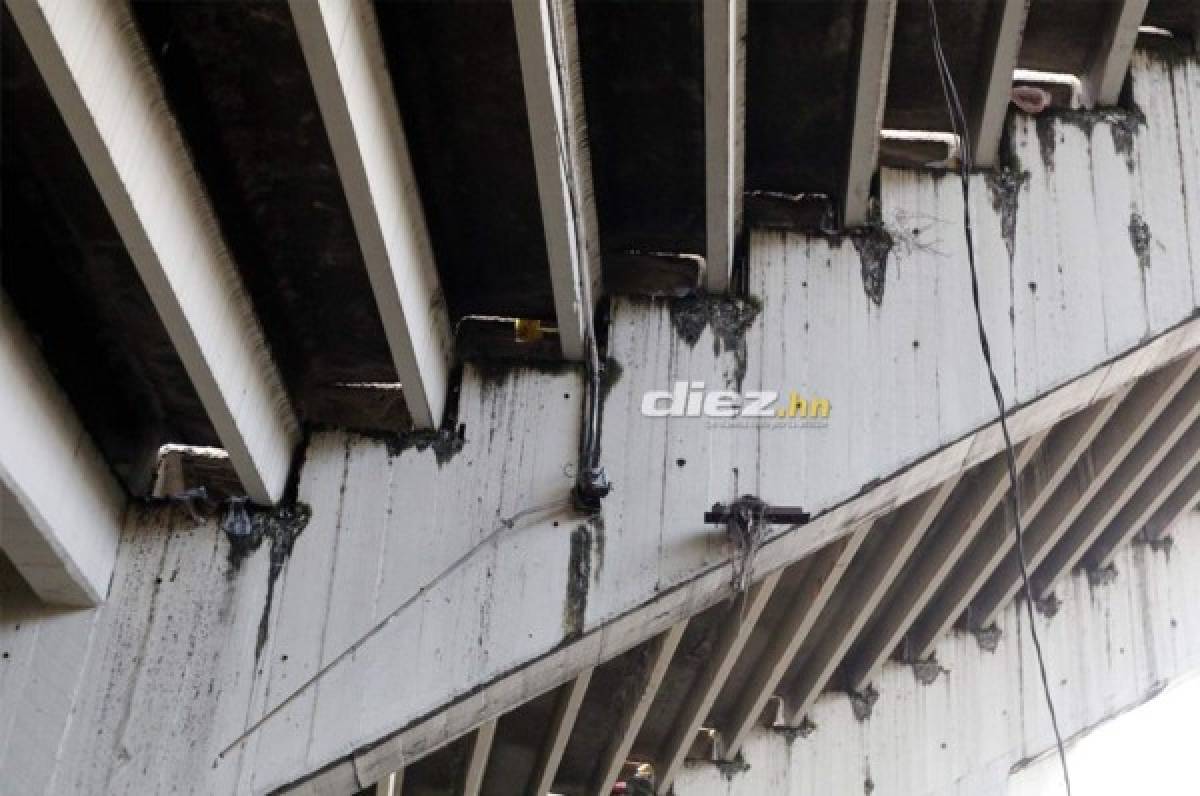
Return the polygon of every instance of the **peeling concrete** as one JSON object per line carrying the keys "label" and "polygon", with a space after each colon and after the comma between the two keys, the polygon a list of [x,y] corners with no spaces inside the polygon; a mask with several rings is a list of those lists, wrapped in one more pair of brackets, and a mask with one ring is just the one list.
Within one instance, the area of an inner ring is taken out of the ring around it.
{"label": "peeling concrete", "polygon": [[850,703],[855,719],[860,722],[865,721],[871,717],[875,703],[878,701],[879,694],[873,685],[868,685],[864,691],[850,694]]}
{"label": "peeling concrete", "polygon": [[1152,239],[1149,225],[1135,209],[1131,214],[1128,230],[1132,247],[1138,258],[1139,265],[1144,269],[1149,268],[1151,264],[1150,251],[1150,246]]}
{"label": "peeling concrete", "polygon": [[731,354],[733,358],[731,372],[726,373],[727,387],[740,391],[745,376],[747,363],[746,344],[746,334],[761,311],[761,302],[755,297],[712,296],[705,293],[699,293],[670,301],[670,312],[672,323],[677,333],[689,347],[694,347],[707,327],[712,329],[714,341],[714,355]]}

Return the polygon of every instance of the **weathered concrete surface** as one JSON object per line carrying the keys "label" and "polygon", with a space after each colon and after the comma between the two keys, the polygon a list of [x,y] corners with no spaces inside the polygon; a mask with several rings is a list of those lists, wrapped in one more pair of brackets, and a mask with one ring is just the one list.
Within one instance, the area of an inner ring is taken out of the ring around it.
{"label": "weathered concrete surface", "polygon": [[[702,525],[703,510],[748,491],[776,504],[804,506],[820,515],[808,527],[778,531],[755,557],[758,577],[796,560],[866,520],[1000,450],[975,336],[959,222],[961,193],[951,178],[884,171],[884,217],[894,241],[878,305],[865,293],[857,247],[836,241],[756,232],[750,242],[752,291],[762,302],[743,341],[707,324],[693,345],[680,337],[666,303],[618,302],[607,352],[623,366],[604,403],[603,460],[617,488],[591,526],[567,507],[579,433],[581,380],[576,372],[517,371],[493,378],[467,368],[459,408],[465,443],[454,456],[337,433],[318,434],[309,445],[298,492],[313,514],[274,584],[261,652],[255,655],[267,600],[269,551],[265,545],[230,573],[226,542],[215,526],[149,516],[127,526],[110,602],[95,613],[68,615],[91,640],[73,649],[27,642],[52,620],[20,597],[5,597],[0,646],[24,644],[20,666],[0,670],[0,701],[19,738],[46,732],[39,758],[6,743],[0,768],[26,791],[150,793],[172,786],[207,793],[270,791],[318,771],[306,784],[348,790],[366,784],[731,594],[729,554],[722,532]],[[1004,389],[1021,407],[1011,423],[1018,441],[1103,397],[1131,379],[1200,344],[1196,307],[1196,202],[1169,198],[1169,191],[1188,191],[1200,157],[1196,124],[1185,124],[1173,148],[1145,143],[1151,126],[1134,130],[1127,155],[1114,150],[1109,122],[1096,123],[1088,139],[1072,122],[1046,122],[1059,143],[1044,161],[1038,123],[1018,118],[1011,131],[1030,178],[1021,182],[1015,211],[993,206],[984,175],[971,182],[986,316]],[[676,379],[798,393],[830,399],[833,414],[822,427],[717,427],[700,418],[642,418],[643,391],[667,390]],[[1195,63],[1166,67],[1142,58],[1135,73],[1135,97],[1173,92],[1181,113],[1195,95]],[[1127,237],[1134,198],[1151,231],[1151,267],[1144,268]],[[395,617],[310,688],[292,694],[397,608]],[[37,686],[51,670],[79,693],[70,701],[63,685]],[[265,716],[267,721],[220,759],[217,754]],[[1175,125],[1177,117],[1163,110],[1159,125]],[[1003,233],[1013,229],[1012,260]]]}
{"label": "weathered concrete surface", "polygon": [[[874,796],[1004,796],[1013,765],[1052,749],[1053,741],[1022,605],[1013,604],[1003,613],[1001,638],[995,652],[983,651],[969,633],[956,633],[938,645],[936,657],[945,671],[928,685],[920,683],[909,666],[890,662],[882,671],[878,700],[868,721],[857,721],[847,695],[826,693],[811,712],[817,729],[807,737],[789,740],[785,734],[764,728],[756,731],[742,749],[748,768],[728,779],[714,765],[687,764],[675,789],[680,796],[746,796],[768,793],[780,796],[870,793]],[[1118,577],[1101,586],[1090,586],[1086,574],[1078,573],[1062,583],[1063,603],[1053,619],[1038,615],[1038,628],[1053,677],[1052,688],[1064,735],[1073,736],[1140,702],[1177,677],[1200,669],[1200,512],[1190,512],[1173,525],[1174,550],[1169,556],[1145,546],[1124,547],[1117,560]]]}

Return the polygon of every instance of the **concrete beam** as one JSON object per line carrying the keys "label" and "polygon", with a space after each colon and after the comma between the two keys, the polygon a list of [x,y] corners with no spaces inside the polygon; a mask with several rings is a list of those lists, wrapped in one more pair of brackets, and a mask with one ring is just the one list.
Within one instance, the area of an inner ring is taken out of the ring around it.
{"label": "concrete beam", "polygon": [[1120,92],[1130,65],[1139,27],[1142,23],[1149,0],[1120,0],[1094,53],[1086,74],[1081,76],[1084,103],[1088,107],[1116,105]]}
{"label": "concrete beam", "polygon": [[708,292],[719,293],[729,289],[737,242],[742,222],[743,170],[745,135],[745,36],[747,13],[746,0],[703,0],[705,137],[706,159],[706,278]]}
{"label": "concrete beam", "polygon": [[803,720],[889,589],[906,564],[909,558],[950,497],[959,479],[957,475],[946,480],[942,485],[912,500],[901,508],[890,522],[878,528],[877,533],[885,535],[869,559],[861,561],[856,567],[860,576],[849,575],[842,603],[833,607],[832,619],[783,696],[788,724],[796,726]]}
{"label": "concrete beam", "polygon": [[743,686],[731,716],[725,724],[719,728],[723,742],[722,756],[728,760],[734,759],[796,655],[872,527],[868,522],[795,566],[804,568],[803,584],[794,601],[795,609],[779,627],[775,628],[769,645]]}
{"label": "concrete beam", "polygon": [[1031,0],[1000,0],[995,24],[990,31],[990,57],[985,60],[985,71],[980,89],[981,100],[973,103],[970,113],[969,127],[973,149],[972,158],[977,167],[991,167],[995,165],[1011,95],[1013,80]]}
{"label": "concrete beam", "polygon": [[574,11],[574,0],[534,0],[512,3],[549,265],[563,357],[577,361],[585,358],[587,320],[600,293],[599,241],[589,156],[586,149],[587,131]]}
{"label": "concrete beam", "polygon": [[[1137,424],[1119,447],[1119,454],[1108,460],[1089,454],[1089,469],[1067,484],[1073,488],[1062,499],[1073,504],[1073,509],[1063,517],[1063,530],[1052,549],[1028,550],[1033,571],[1032,586],[1035,597],[1041,598],[1049,595],[1057,578],[1073,567],[1159,462],[1200,416],[1200,374],[1195,372],[1200,355],[1192,355],[1163,373],[1153,375],[1154,383],[1168,382],[1148,412],[1145,422]],[[1192,374],[1184,386],[1178,385],[1184,374]]]}
{"label": "concrete beam", "polygon": [[[1027,524],[1024,543],[1028,566],[1033,573],[1045,562],[1054,569],[1065,559],[1058,546],[1079,544],[1084,537],[1093,540],[1107,522],[1096,515],[1108,513],[1096,503],[1098,495],[1108,495],[1115,500],[1123,490],[1113,480],[1130,456],[1146,447],[1138,441],[1152,431],[1154,422],[1163,412],[1171,396],[1178,396],[1179,388],[1174,379],[1190,369],[1184,367],[1157,374],[1131,390],[1124,405],[1113,415],[1103,432],[1080,459],[1041,513]],[[1020,568],[1010,533],[1006,554],[985,585],[972,600],[968,613],[969,625],[975,629],[989,626],[1003,607],[1021,588]],[[1083,529],[1097,522],[1102,526],[1090,534]],[[1037,586],[1039,577],[1033,577],[1033,585]],[[1035,594],[1045,594],[1037,587]],[[1170,407],[1180,405],[1177,399]]]}
{"label": "concrete beam", "polygon": [[546,742],[539,754],[531,780],[532,784],[530,792],[533,796],[547,796],[551,789],[563,755],[573,730],[594,669],[585,670],[567,684],[560,687],[556,702],[554,715],[547,733]]}
{"label": "concrete beam", "polygon": [[[604,533],[575,530],[586,521],[570,512],[565,468],[576,460],[579,416],[575,402],[546,396],[579,395],[579,372],[519,369],[500,382],[465,367],[459,418],[468,428],[463,451],[446,462],[412,449],[391,457],[381,441],[330,433],[314,435],[297,493],[315,512],[278,579],[259,671],[249,672],[266,591],[267,550],[263,547],[232,582],[211,534],[161,534],[157,525],[129,530],[149,542],[170,541],[167,559],[212,572],[210,579],[184,573],[168,591],[153,586],[163,547],[128,545],[128,585],[105,606],[88,651],[97,684],[71,720],[73,728],[114,724],[116,716],[167,728],[180,709],[194,726],[210,726],[211,754],[234,745],[214,768],[210,755],[182,750],[160,764],[151,743],[132,750],[136,763],[115,769],[86,733],[73,730],[51,775],[101,793],[112,775],[127,790],[153,791],[156,782],[185,776],[208,792],[286,790],[309,793],[342,782],[369,784],[732,595],[730,551],[721,530],[701,523],[702,508],[750,491],[777,505],[805,505],[814,519],[800,529],[774,529],[754,558],[752,583],[799,560],[1001,450],[990,390],[980,369],[970,302],[929,302],[929,296],[965,295],[970,288],[953,235],[934,247],[895,252],[879,308],[864,294],[863,261],[851,245],[756,229],[748,241],[750,290],[763,301],[745,336],[729,344],[707,323],[696,346],[685,344],[663,303],[614,301],[609,350],[626,368],[605,401],[604,450],[617,488],[604,504]],[[980,289],[1003,385],[1013,396],[1012,432],[1019,442],[1112,394],[1120,386],[1200,346],[1189,260],[1157,252],[1189,252],[1182,224],[1156,226],[1154,268],[1145,269],[1131,248],[1115,245],[1129,222],[1129,202],[1098,203],[1095,213],[1066,214],[1078,224],[1051,224],[1058,196],[1124,196],[1132,178],[1119,152],[1077,160],[1061,144],[1053,172],[1034,158],[1027,200],[1036,211],[1018,213],[1015,234],[1021,280],[1038,279],[1039,290],[1010,293],[1010,275],[985,268]],[[765,433],[715,427],[703,418],[647,418],[639,411],[645,391],[670,389],[674,379],[729,385],[740,362],[749,388],[811,385],[834,406],[827,428]],[[930,174],[882,171],[885,218],[897,226],[906,220],[887,208],[920,208],[922,217],[946,218],[961,210],[961,197]],[[123,646],[125,629],[146,626],[126,604],[159,605],[147,658],[170,660],[191,642],[205,662],[181,682],[176,668],[137,667],[137,689],[128,688],[127,659],[108,653]],[[203,634],[173,641],[167,607],[207,612],[213,601],[190,597],[226,588],[238,626],[201,615]],[[302,684],[393,610],[396,618],[346,656],[315,686],[292,698]],[[1167,92],[1170,72],[1157,60],[1138,73],[1135,89]],[[1008,256],[1003,235],[979,235],[980,255],[1000,263]],[[1022,115],[1011,126],[1016,146],[1037,147],[1036,127]],[[981,200],[982,229],[1000,230],[1002,211]],[[1148,185],[1173,171],[1138,164],[1133,176]],[[189,686],[215,677],[226,686],[217,699]],[[1059,238],[1055,247],[1022,246],[1048,229]],[[912,673],[884,666],[884,683]],[[984,177],[975,175],[971,189],[986,197]],[[361,575],[378,564],[378,579]]]}
{"label": "concrete beam", "polygon": [[335,159],[376,302],[408,409],[417,427],[432,428],[440,424],[446,399],[452,347],[448,313],[441,288],[401,119],[387,67],[373,6],[366,0],[291,0],[290,8]]}
{"label": "concrete beam", "polygon": [[609,796],[618,778],[662,682],[687,625],[686,620],[676,624],[653,640],[649,665],[634,702],[623,714],[598,765],[596,780],[589,792],[593,796]]}
{"label": "concrete beam", "polygon": [[[934,543],[905,577],[903,586],[894,591],[894,597],[884,609],[881,618],[871,627],[848,663],[850,690],[858,692],[863,691],[947,579],[1009,490],[1009,479],[1005,456],[1000,454],[984,463],[959,486],[961,496],[954,500],[948,514],[938,522]],[[1018,468],[1023,468],[1041,446],[1049,432],[1042,432],[1021,444],[1017,451]],[[922,657],[929,654],[922,649]]]}
{"label": "concrete beam", "polygon": [[74,606],[94,606],[105,599],[115,563],[126,498],[121,489],[4,296],[0,294],[0,441],[0,548],[43,602]]}
{"label": "concrete beam", "polygon": [[[1099,403],[1069,418],[1053,431],[1041,451],[1019,450],[1017,465],[1022,488],[1021,520],[1025,529],[1042,510],[1120,406],[1128,391],[1128,385]],[[937,639],[947,632],[1008,556],[1015,543],[1009,506],[998,506],[993,508],[987,523],[965,556],[937,601],[914,628],[910,636],[911,648],[917,659],[925,659],[932,651]],[[1036,542],[1038,531],[1035,527],[1032,534],[1026,529],[1026,549]]]}
{"label": "concrete beam", "polygon": [[470,741],[470,748],[463,780],[463,787],[461,796],[479,796],[480,794],[498,723],[498,719],[493,719],[485,723],[475,730]]}
{"label": "concrete beam", "polygon": [[[938,639],[948,631],[992,573],[1012,543],[1009,514],[997,499],[984,517],[987,523],[977,530],[974,539],[966,543],[967,547],[937,598],[908,631],[909,654],[917,661],[930,656]],[[1022,482],[1022,522],[1026,521],[1040,509],[1102,427],[1119,401],[1110,397],[1107,402],[1092,407],[1071,418],[1064,427],[1054,430],[1043,445],[1025,446],[1017,450],[1017,466]],[[1000,483],[996,483],[1002,499],[1009,492],[1009,477],[1005,466]],[[1029,468],[1037,456],[1044,457],[1039,467]]]}
{"label": "concrete beam", "polygon": [[657,789],[660,794],[668,794],[682,765],[714,703],[717,699],[765,607],[774,593],[783,571],[778,570],[750,589],[740,616],[734,621],[727,621],[700,677],[690,690],[683,706],[677,715],[672,732],[655,767]]}
{"label": "concrete beam", "polygon": [[1130,541],[1133,537],[1186,480],[1200,463],[1200,425],[1193,425],[1131,496],[1082,558],[1084,567],[1093,571],[1111,563],[1116,550]]}
{"label": "concrete beam", "polygon": [[270,357],[249,298],[232,263],[205,190],[196,173],[126,3],[85,3],[66,12],[51,0],[10,0],[8,5],[180,357],[248,495],[258,503],[274,503],[282,496],[299,430],[276,367]]}
{"label": "concrete beam", "polygon": [[[1024,526],[1023,546],[1029,571],[1033,571],[1058,541],[1086,502],[1103,481],[1096,472],[1109,473],[1128,446],[1124,444],[1131,423],[1137,424],[1139,410],[1147,408],[1150,395],[1144,384],[1111,397],[1100,408],[1105,415],[1094,419],[1104,427],[1098,434],[1092,434],[1093,442],[1080,452],[1070,468],[1055,480],[1036,487],[1037,506],[1029,505],[1022,515]],[[991,556],[988,560],[990,574],[972,599],[966,613],[969,628],[987,628],[1023,585],[1014,533],[1010,522],[998,526],[989,538],[994,539]]]}
{"label": "concrete beam", "polygon": [[854,117],[842,211],[844,227],[857,227],[867,221],[871,184],[878,162],[880,133],[885,109],[897,0],[865,0],[855,92]]}
{"label": "concrete beam", "polygon": [[[875,794],[1001,796],[1020,793],[1063,793],[1046,784],[1062,780],[1053,740],[1045,713],[1040,675],[1026,635],[1023,605],[1008,606],[1000,624],[1010,631],[994,650],[985,650],[966,637],[946,638],[938,648],[938,660],[951,674],[919,682],[906,667],[886,666],[876,684],[881,696],[872,719],[860,722],[841,695],[828,694],[818,701],[813,717],[818,729],[806,738],[796,740],[770,728],[758,728],[742,750],[749,767],[734,774],[714,765],[687,765],[675,788],[687,796],[763,796],[780,792],[820,796],[861,794],[868,774]],[[1120,725],[1105,727],[1117,717],[1127,726],[1152,721],[1159,709],[1171,710],[1173,685],[1187,687],[1200,667],[1200,544],[1200,513],[1193,513],[1172,529],[1180,541],[1168,559],[1124,549],[1116,560],[1123,576],[1103,588],[1089,589],[1085,580],[1076,577],[1053,622],[1039,624],[1040,639],[1056,678],[1052,681],[1063,738],[1082,750]],[[1071,769],[1076,793],[1129,793],[1156,792],[1141,786],[1147,770],[1125,766],[1118,783],[1104,779],[1103,769],[1080,765]],[[1186,759],[1194,755],[1195,739],[1187,733],[1144,739],[1146,752]]]}
{"label": "concrete beam", "polygon": [[[478,658],[477,648],[441,647],[440,636],[421,635],[421,645],[451,661],[464,654],[479,666],[466,680],[464,666],[450,687],[398,651],[413,648],[408,632],[422,623],[439,622],[441,600],[464,589],[464,579],[436,584],[397,630],[369,640],[338,677],[357,684],[348,694],[324,685],[339,703],[339,715],[356,711],[341,704],[356,695],[371,694],[361,710],[360,748],[327,758],[319,770],[296,782],[298,769],[311,764],[270,762],[272,773],[262,776],[263,790],[289,785],[288,792],[314,793],[348,775],[369,783],[472,730],[483,721],[523,703],[731,596],[731,563],[714,564],[709,546],[692,542],[711,538],[711,529],[701,530],[695,508],[725,493],[727,486],[718,484],[715,492],[685,490],[647,498],[646,489],[622,492],[631,502],[606,505],[606,513],[620,511],[608,525],[606,565],[594,571],[587,604],[589,616],[582,636],[566,645],[561,638],[563,604],[557,599],[547,602],[545,589],[517,590],[499,582],[481,604],[509,616],[538,617],[539,637],[526,645],[525,635],[492,630],[493,636],[534,651],[523,666],[513,667],[510,659]],[[496,391],[469,368],[464,376],[463,418],[468,428],[500,419],[497,434],[469,436],[465,452],[439,470],[432,457],[404,456],[395,460],[389,482],[402,489],[393,495],[393,505],[439,506],[437,512],[397,513],[391,521],[396,533],[411,533],[414,519],[441,529],[478,528],[477,514],[460,515],[461,499],[462,479],[477,479],[482,467],[504,475],[504,513],[554,500],[563,463],[575,459],[573,440],[557,431],[578,420],[568,401],[544,403],[544,395],[579,390],[577,374],[523,373]],[[958,472],[990,458],[1000,450],[999,431],[991,424],[981,427],[866,490],[819,512],[808,525],[779,532],[767,539],[754,558],[755,579],[802,560]],[[1015,409],[1010,426],[1019,442],[1107,396],[1129,380],[1160,366],[1200,344],[1200,321],[1189,321]],[[682,434],[664,450],[663,427],[638,418],[641,391],[659,385],[663,360],[656,354],[638,359],[640,370],[628,371],[607,401],[608,450],[623,450],[621,483],[637,483],[643,466],[662,476],[661,463],[684,455],[690,468],[698,461],[725,468],[730,446],[711,445],[706,454],[673,445],[692,445],[696,436]],[[549,515],[497,546],[497,572],[514,572],[534,554],[549,579],[568,570],[568,547],[561,529],[550,522],[570,521],[570,515]],[[650,350],[666,350],[675,338],[662,309],[617,303],[613,333],[619,351],[635,351],[632,340],[646,346],[647,329],[665,329],[666,340]],[[785,468],[787,487],[765,483],[761,493],[782,504],[830,505],[800,489],[811,484],[786,468],[797,460],[794,443],[775,451],[754,449],[732,463],[761,461],[767,474],[775,463]],[[286,590],[327,592],[296,568],[302,560],[327,570],[330,541],[322,541],[307,530],[288,565]],[[331,467],[342,473],[345,452],[335,444],[318,464],[311,459],[304,472],[325,485]],[[311,621],[312,600],[284,599],[281,609],[308,633],[322,633]],[[717,372],[717,354],[701,342],[684,374]],[[414,587],[429,580],[427,564],[393,576]],[[388,688],[398,678],[421,678],[428,685],[398,693]],[[986,419],[991,397],[981,383],[976,417]],[[468,582],[482,576],[487,559],[480,559],[461,576]],[[436,537],[438,546],[458,539],[428,530],[412,538]],[[686,468],[671,470],[668,479],[687,476],[680,484],[696,484]],[[767,291],[764,330],[769,330],[770,297],[782,294]],[[274,719],[263,728],[277,725],[284,739],[289,726]],[[412,561],[411,552],[400,549],[398,562]],[[354,485],[362,479],[352,468],[347,481]],[[674,568],[665,578],[655,561]],[[225,744],[243,730],[220,734]],[[677,517],[679,527],[654,525]],[[526,407],[531,411],[498,411],[498,407]],[[536,447],[527,444],[530,433],[542,440]],[[646,535],[644,522],[661,531]],[[800,597],[797,605],[812,603],[810,597]],[[311,497],[314,506],[330,502]],[[338,480],[328,487],[336,496]],[[978,352],[968,350],[975,365]],[[302,743],[294,754],[306,754]],[[800,434],[806,441],[819,435]],[[270,638],[281,637],[277,626]],[[478,538],[473,531],[468,546]]]}

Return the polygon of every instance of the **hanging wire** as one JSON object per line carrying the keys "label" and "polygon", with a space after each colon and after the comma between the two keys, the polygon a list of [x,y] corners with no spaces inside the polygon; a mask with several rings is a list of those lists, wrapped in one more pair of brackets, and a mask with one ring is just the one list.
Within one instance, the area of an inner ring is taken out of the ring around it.
{"label": "hanging wire", "polygon": [[959,138],[960,160],[959,172],[962,185],[964,229],[970,271],[971,289],[979,341],[999,415],[999,421],[1005,445],[1005,458],[1011,487],[1009,498],[1014,527],[1018,560],[1031,638],[1035,650],[1044,696],[1049,712],[1067,795],[1071,796],[1072,791],[1069,770],[1042,648],[1036,627],[1024,540],[1024,532],[1020,509],[1021,505],[1020,485],[1014,448],[1008,426],[1006,404],[996,375],[987,334],[983,321],[969,205],[969,176],[972,169],[972,146],[967,121],[942,44],[934,0],[927,0],[933,49],[944,97],[954,132]]}

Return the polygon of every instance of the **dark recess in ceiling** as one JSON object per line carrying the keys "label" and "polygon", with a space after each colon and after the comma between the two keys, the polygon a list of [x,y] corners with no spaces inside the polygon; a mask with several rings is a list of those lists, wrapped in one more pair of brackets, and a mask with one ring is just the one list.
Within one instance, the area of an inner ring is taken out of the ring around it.
{"label": "dark recess in ceiling", "polygon": [[158,449],[166,442],[219,446],[218,439],[83,161],[6,7],[2,19],[2,156],[4,199],[0,227],[3,233],[0,286],[40,348],[54,376],[118,478],[132,495],[148,493]]}
{"label": "dark recess in ceiling", "polygon": [[559,689],[553,689],[500,717],[481,790],[482,796],[508,796],[512,794],[531,793],[534,784],[531,780],[540,753],[553,739],[549,738]]}
{"label": "dark recess in ceiling", "polygon": [[1118,5],[1112,0],[1033,0],[1030,8],[1018,63],[1019,67],[1081,76],[1087,71],[1093,54],[1102,41],[1106,30],[1117,12]]}
{"label": "dark recess in ceiling", "polygon": [[577,719],[575,729],[565,748],[554,785],[554,792],[569,796],[581,796],[593,792],[601,763],[621,724],[622,717],[632,709],[637,700],[652,662],[655,642],[651,640],[634,647],[595,669]]}
{"label": "dark recess in ceiling", "polygon": [[454,2],[376,2],[378,19],[446,299],[453,319],[480,314],[551,320],[555,315],[512,10],[508,3]]}
{"label": "dark recess in ceiling", "polygon": [[799,3],[753,2],[749,4],[746,76],[746,144],[745,189],[789,194],[820,193],[839,198],[848,156],[857,64],[852,56],[860,35],[861,5],[849,0],[817,0]]}
{"label": "dark recess in ceiling", "polygon": [[668,675],[661,684],[632,749],[631,758],[664,760],[667,752],[666,746],[681,719],[681,712],[694,691],[703,685],[702,680],[715,655],[723,632],[729,625],[737,623],[742,604],[737,598],[716,604],[690,620],[672,659]]}
{"label": "dark recess in ceiling", "polygon": [[631,250],[705,254],[705,171],[702,20],[699,0],[680,2],[648,2],[579,0],[576,15],[601,246],[606,259]]}
{"label": "dark recess in ceiling", "polygon": [[1178,37],[1183,37],[1195,43],[1195,38],[1200,32],[1200,0],[1150,0],[1144,20],[1144,24],[1169,30]]}
{"label": "dark recess in ceiling", "polygon": [[[473,733],[469,733],[404,768],[403,792],[412,796],[448,796],[461,791],[463,777],[471,749]],[[375,789],[370,788],[363,792],[373,794]]]}
{"label": "dark recess in ceiling", "polygon": [[[952,128],[935,64],[927,0],[900,0],[897,7],[893,47],[883,128],[894,129],[949,132]],[[969,110],[982,100],[983,72],[991,58],[986,45],[988,26],[998,25],[998,3],[975,0],[971,2],[941,2],[937,4],[939,28],[946,56],[962,100]]]}
{"label": "dark recess in ceiling", "polygon": [[[395,370],[305,62],[286,3],[145,2],[134,3],[135,16],[219,220],[220,226],[249,292],[299,414],[306,421],[368,428],[393,425],[403,406],[381,414],[377,407],[359,406],[366,393],[335,390],[337,382],[395,382]],[[394,391],[388,400],[401,401]]]}

